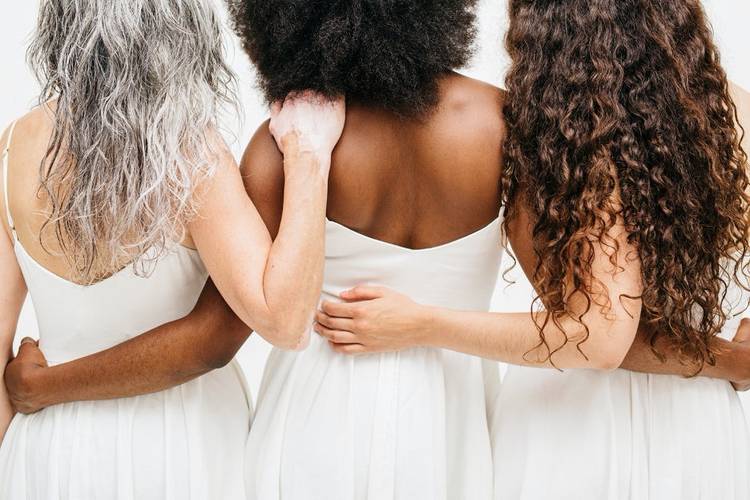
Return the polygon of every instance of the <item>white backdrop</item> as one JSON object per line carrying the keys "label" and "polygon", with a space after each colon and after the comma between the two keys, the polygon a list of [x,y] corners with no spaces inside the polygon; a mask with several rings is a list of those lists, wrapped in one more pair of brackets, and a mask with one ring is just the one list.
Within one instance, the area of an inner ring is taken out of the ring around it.
{"label": "white backdrop", "polygon": [[[26,67],[24,57],[28,36],[33,29],[39,1],[24,0],[19,2],[5,2],[3,9],[4,14],[0,20],[0,127],[4,129],[11,121],[32,107],[38,91],[38,85]],[[746,0],[704,0],[730,78],[746,89],[750,89],[750,37],[747,33],[750,16],[750,2]],[[478,50],[471,66],[462,71],[471,76],[501,86],[507,59],[502,47],[502,39],[507,23],[505,0],[480,0],[479,14],[480,30],[477,46]],[[250,64],[234,38],[230,36],[230,61],[241,80],[244,127],[236,126],[238,140],[233,149],[238,157],[254,130],[268,116],[259,93],[254,90],[254,78]],[[503,281],[499,282],[493,302],[493,309],[511,311],[527,311],[532,291],[527,281],[515,270],[510,275],[517,282],[510,286]],[[252,391],[256,396],[269,346],[258,335],[253,335],[240,352],[238,356],[248,378]],[[37,336],[37,327],[31,303],[27,301],[18,327],[17,341],[23,336]],[[750,403],[750,395],[745,400]]]}

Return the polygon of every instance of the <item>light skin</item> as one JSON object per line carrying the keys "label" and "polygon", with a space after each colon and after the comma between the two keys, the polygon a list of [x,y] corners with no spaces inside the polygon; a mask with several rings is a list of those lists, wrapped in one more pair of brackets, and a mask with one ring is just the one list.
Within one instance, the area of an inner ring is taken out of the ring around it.
{"label": "light skin", "polygon": [[[426,248],[443,244],[480,229],[496,218],[501,206],[500,182],[503,132],[502,109],[503,92],[487,84],[451,74],[441,82],[441,106],[423,122],[399,119],[382,112],[350,104],[343,135],[332,156],[327,217],[370,237],[411,248]],[[61,365],[54,377],[48,377],[49,369],[41,368],[42,355],[31,343],[23,346],[5,380],[27,380],[25,389],[12,390],[20,405],[29,400],[28,412],[54,402],[122,396],[157,390],[179,383],[157,362],[189,372],[187,365],[208,366],[213,355],[229,360],[239,346],[206,328],[193,331],[193,343],[186,343],[178,356],[163,348],[158,339],[169,331],[178,339],[180,329],[190,329],[190,320],[198,323],[201,313],[196,313],[196,318],[149,332],[140,344],[120,344],[101,357],[92,356]],[[273,237],[280,231],[284,185],[282,158],[266,125],[260,127],[248,146],[241,164],[246,189]],[[528,314],[502,315],[458,312],[458,326],[476,341],[469,350],[488,357],[487,348],[492,342],[500,357],[528,364],[523,355],[540,339],[534,323]],[[591,332],[597,341],[587,340],[584,359],[572,343],[562,350],[570,367],[613,368],[621,364],[636,335],[638,306],[632,303],[633,309],[619,311],[619,315],[590,313],[607,326]],[[628,264],[629,278],[620,273],[615,277],[617,289],[638,290],[637,268]],[[412,312],[399,306],[399,315],[388,317],[369,315],[373,322],[404,321],[390,325],[399,330]],[[373,350],[404,349],[403,334],[389,339],[384,335],[373,337],[384,343]],[[139,359],[153,359],[143,369],[125,373],[117,367]],[[518,229],[512,235],[517,253],[529,232]],[[651,358],[652,371],[663,369],[660,361]],[[200,348],[210,342],[216,350],[211,354]],[[455,341],[448,348],[465,349]],[[333,345],[340,350],[352,349],[346,345]],[[464,314],[473,318],[467,324]]]}
{"label": "light skin", "polygon": [[[517,345],[515,351],[508,349],[508,342],[502,338],[508,334],[505,328],[528,328],[520,316],[501,313],[471,312],[423,306],[403,295],[382,287],[358,287],[341,293],[342,302],[323,301],[321,310],[316,313],[316,331],[327,338],[334,349],[340,352],[352,354],[392,351],[420,345],[440,347],[520,365],[543,366],[550,364],[536,360],[529,344]],[[687,369],[680,361],[674,349],[664,343],[660,345],[666,352],[666,361],[661,361],[644,341],[649,326],[641,325],[637,334],[628,336],[629,348],[619,352],[623,357],[618,363],[607,366],[583,363],[572,351],[562,349],[554,354],[552,358],[557,368],[611,368],[620,367],[633,371],[652,373],[685,375]],[[750,322],[744,319],[733,342],[716,338],[719,353],[715,365],[706,364],[700,375],[729,380],[737,390],[746,390],[750,385]],[[508,237],[519,263],[527,276],[531,276],[535,267],[534,255],[528,235],[531,221],[523,214],[508,229]],[[731,92],[738,109],[739,123],[750,123],[750,94],[732,84]],[[593,363],[602,351],[598,345],[591,346],[592,336],[580,347]],[[618,339],[606,337],[606,329],[599,341],[616,343]],[[638,262],[625,260],[625,264],[636,270]],[[745,151],[749,151],[750,141],[746,135],[743,144]],[[531,353],[522,359],[517,355],[524,349]]]}
{"label": "light skin", "polygon": [[[6,367],[7,386],[13,396],[2,395],[3,431],[12,415],[12,404],[18,411],[33,411],[55,402],[89,399],[92,390],[98,399],[151,392],[180,384],[227,362],[250,333],[249,326],[277,347],[299,350],[307,344],[314,311],[320,293],[323,265],[324,222],[330,154],[342,131],[344,119],[344,100],[326,101],[307,93],[290,97],[272,110],[271,132],[279,139],[275,144],[283,161],[283,220],[278,235],[272,240],[255,206],[247,196],[237,164],[228,152],[221,154],[215,175],[206,186],[199,186],[202,215],[188,222],[189,236],[182,244],[196,247],[212,277],[194,311],[188,317],[173,322],[112,349],[89,357],[85,362],[48,367],[35,342],[24,341],[19,353],[23,359]],[[14,132],[9,167],[10,207],[21,243],[31,256],[50,271],[68,280],[67,262],[43,250],[38,241],[40,218],[38,211],[44,209],[44,200],[37,197],[37,166],[45,153],[50,121],[39,109],[20,119]],[[10,273],[0,292],[0,303],[7,304],[8,317],[17,318],[26,290],[13,252],[11,231],[7,225],[0,249],[3,272]],[[8,321],[8,332],[3,338],[8,360],[15,326]],[[40,387],[49,397],[26,397],[27,389]],[[130,380],[128,387],[112,390],[118,381]],[[88,378],[93,384],[73,384]],[[213,341],[221,336],[220,350]],[[56,394],[65,385],[66,394]],[[1,216],[6,221],[4,206]],[[7,142],[7,130],[2,139]]]}

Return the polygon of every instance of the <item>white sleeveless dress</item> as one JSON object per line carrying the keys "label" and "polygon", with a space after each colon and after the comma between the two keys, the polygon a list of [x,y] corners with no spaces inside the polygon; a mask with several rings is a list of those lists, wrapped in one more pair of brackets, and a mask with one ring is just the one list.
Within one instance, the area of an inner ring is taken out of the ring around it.
{"label": "white sleeveless dress", "polygon": [[[0,447],[0,499],[175,500],[244,499],[243,473],[244,443],[248,434],[252,413],[251,403],[244,376],[235,360],[228,365],[178,387],[148,395],[113,400],[73,402],[49,407],[31,415],[16,414]],[[131,265],[103,281],[87,287],[80,286],[55,275],[33,260],[14,236],[14,249],[36,311],[41,349],[52,366],[106,349],[162,324],[185,316],[194,306],[207,278],[207,272],[197,252],[178,245],[158,263],[147,278],[135,276]],[[4,153],[3,170],[7,174],[7,147]]]}
{"label": "white sleeveless dress", "polygon": [[[625,371],[570,370],[566,371],[510,366],[504,379],[493,424],[493,450],[496,472],[496,500],[503,500],[628,500],[750,500],[750,442],[742,407],[738,395],[728,381],[706,378],[685,379],[679,376],[648,374]],[[726,324],[721,336],[731,340],[741,318],[736,316]],[[741,298],[735,302],[741,310]]]}
{"label": "white sleeveless dress", "polygon": [[[258,400],[256,415],[248,442],[246,460],[246,482],[249,499],[366,500],[479,500],[492,498],[492,463],[487,409],[493,406],[499,387],[498,363],[438,348],[418,347],[398,352],[356,356],[338,354],[325,339],[313,332],[310,345],[303,353],[273,349],[267,364]],[[483,229],[450,243],[428,249],[412,250],[367,237],[329,220],[326,225],[326,258],[322,297],[339,301],[338,293],[357,285],[387,286],[422,303],[471,310],[487,310],[496,282],[502,253],[501,222],[499,218]]]}

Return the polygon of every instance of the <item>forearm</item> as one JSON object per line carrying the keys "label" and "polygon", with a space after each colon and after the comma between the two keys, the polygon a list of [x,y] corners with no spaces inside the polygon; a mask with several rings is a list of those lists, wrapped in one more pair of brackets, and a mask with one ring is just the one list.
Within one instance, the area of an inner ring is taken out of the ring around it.
{"label": "forearm", "polygon": [[635,326],[630,325],[631,319],[626,317],[620,325],[614,323],[595,332],[589,331],[589,338],[584,341],[585,329],[577,322],[564,320],[559,327],[550,320],[542,331],[550,349],[540,343],[540,333],[536,323],[543,321],[543,313],[538,313],[535,320],[530,313],[498,313],[461,311],[439,308],[428,308],[421,329],[422,343],[512,364],[561,369],[577,368],[614,369],[619,365],[635,332]]}
{"label": "forearm", "polygon": [[[290,172],[285,179],[283,211],[278,233],[271,247],[263,279],[264,294],[272,323],[271,327],[277,337],[283,339],[284,347],[295,349],[306,345],[315,309],[320,297],[324,264],[325,221],[326,210],[328,158],[322,160],[310,155],[306,155],[300,158],[285,159],[286,167]],[[318,164],[318,169],[298,164],[312,162]]]}
{"label": "forearm", "polygon": [[[650,329],[644,326],[639,329],[638,334],[620,368],[636,372],[659,374],[667,374],[685,376],[690,375],[686,366],[680,360],[677,350],[662,338],[658,338],[656,347],[664,354],[664,359],[659,359],[645,339]],[[747,378],[750,367],[750,348],[747,344],[715,338],[716,363],[712,365],[706,362],[698,376],[722,379],[734,382]]]}
{"label": "forearm", "polygon": [[121,398],[159,391],[181,384],[228,363],[250,334],[249,328],[235,316],[209,280],[195,309],[186,317],[163,325],[106,350],[66,363],[33,371],[26,375],[17,377],[24,400],[34,408],[39,408],[71,401]]}

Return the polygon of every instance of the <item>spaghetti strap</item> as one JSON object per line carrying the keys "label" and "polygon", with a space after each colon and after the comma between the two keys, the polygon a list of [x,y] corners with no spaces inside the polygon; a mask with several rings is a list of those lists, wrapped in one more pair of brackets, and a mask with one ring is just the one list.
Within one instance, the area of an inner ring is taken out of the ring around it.
{"label": "spaghetti strap", "polygon": [[5,202],[6,214],[10,228],[11,228],[14,240],[14,244],[17,240],[17,235],[13,220],[10,212],[8,194],[8,184],[7,180],[8,164],[8,156],[13,132],[17,121],[14,121],[11,125],[6,146],[3,151],[2,157],[3,179],[4,196]]}

